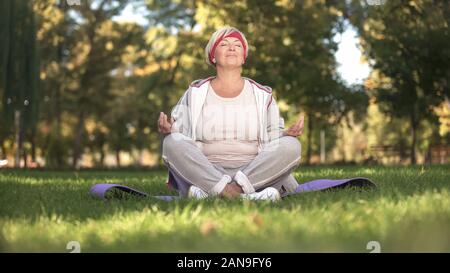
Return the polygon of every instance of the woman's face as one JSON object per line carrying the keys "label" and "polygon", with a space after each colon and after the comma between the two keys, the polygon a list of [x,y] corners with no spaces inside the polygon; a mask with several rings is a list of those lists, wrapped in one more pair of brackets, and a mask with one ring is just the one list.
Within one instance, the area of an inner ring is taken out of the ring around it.
{"label": "woman's face", "polygon": [[216,65],[220,66],[235,67],[239,67],[243,65],[244,61],[244,48],[242,44],[239,39],[232,37],[229,37],[222,39],[216,48],[215,55]]}

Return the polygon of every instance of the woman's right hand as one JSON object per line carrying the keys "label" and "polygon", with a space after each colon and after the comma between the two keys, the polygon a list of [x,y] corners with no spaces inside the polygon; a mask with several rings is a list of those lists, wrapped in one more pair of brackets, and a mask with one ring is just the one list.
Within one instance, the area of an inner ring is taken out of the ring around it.
{"label": "woman's right hand", "polygon": [[172,117],[169,122],[167,116],[165,113],[161,112],[158,120],[158,131],[163,134],[166,135],[171,133],[171,129],[173,122],[174,124],[174,120]]}

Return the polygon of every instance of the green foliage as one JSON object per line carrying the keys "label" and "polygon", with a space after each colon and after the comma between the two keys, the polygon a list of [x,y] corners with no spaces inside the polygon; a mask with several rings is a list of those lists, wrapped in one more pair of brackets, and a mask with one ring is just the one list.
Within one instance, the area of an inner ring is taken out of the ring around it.
{"label": "green foliage", "polygon": [[[262,1],[176,0],[172,1],[152,0],[119,1],[109,0],[82,1],[80,6],[68,6],[65,1],[50,0],[0,2],[0,35],[4,38],[0,44],[0,85],[1,113],[0,146],[13,146],[14,132],[12,124],[14,108],[23,111],[23,128],[27,129],[25,141],[39,157],[45,158],[48,166],[78,165],[77,161],[86,153],[94,157],[95,165],[103,165],[106,154],[147,150],[153,153],[160,153],[162,136],[158,134],[156,121],[160,111],[168,113],[192,80],[215,75],[215,70],[204,62],[204,49],[212,33],[225,25],[235,26],[246,34],[249,45],[249,55],[242,74],[273,88],[276,99],[286,105],[281,112],[289,125],[302,112],[306,117],[306,126],[302,140],[307,158],[319,153],[319,130],[326,130],[327,153],[338,145],[339,127],[349,123],[348,119],[366,128],[371,140],[376,133],[367,123],[368,94],[374,97],[383,114],[400,122],[409,122],[416,132],[410,137],[393,125],[382,125],[380,130],[392,133],[396,142],[420,147],[422,152],[429,143],[442,141],[449,136],[440,136],[436,129],[439,121],[433,109],[448,98],[449,58],[448,33],[449,7],[444,2],[427,0],[405,2],[388,0],[384,6],[366,6],[363,1]],[[382,84],[369,91],[364,85],[349,86],[337,73],[337,64],[334,57],[337,47],[335,35],[345,30],[349,22],[358,28],[367,59],[380,74]],[[135,12],[145,16],[148,21],[145,25],[118,21],[116,17],[129,5],[135,7]],[[29,105],[22,105],[27,98]]]}
{"label": "green foliage", "polygon": [[387,1],[384,5],[377,7],[368,7],[361,1],[352,1],[348,15],[353,24],[358,27],[359,33],[364,41],[364,49],[367,56],[373,60],[373,67],[381,72],[388,80],[378,87],[374,95],[382,111],[394,117],[409,119],[413,141],[411,150],[413,164],[414,160],[416,131],[423,120],[435,120],[436,114],[433,109],[448,100],[450,93],[448,82],[450,75],[450,38],[449,25],[450,5],[445,1],[420,0],[422,1]]}
{"label": "green foliage", "polygon": [[38,109],[40,101],[39,88],[39,61],[38,50],[36,40],[36,33],[35,18],[31,2],[23,0],[19,1],[11,1],[7,0],[2,2],[1,15],[2,21],[0,29],[0,33],[2,36],[0,70],[0,95],[3,104],[0,115],[2,116],[1,130],[11,134],[13,128],[15,111],[21,112],[21,128],[22,134],[33,132],[38,119]]}

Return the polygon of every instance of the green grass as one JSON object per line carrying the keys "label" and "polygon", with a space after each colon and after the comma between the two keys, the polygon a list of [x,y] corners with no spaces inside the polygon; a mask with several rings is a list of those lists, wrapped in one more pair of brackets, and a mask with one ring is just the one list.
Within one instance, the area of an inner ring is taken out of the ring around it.
{"label": "green grass", "polygon": [[0,178],[0,252],[69,252],[65,245],[70,241],[80,241],[82,252],[370,252],[365,248],[369,241],[380,241],[382,252],[450,252],[450,166],[426,167],[300,167],[295,173],[297,180],[302,182],[324,177],[335,178],[362,176],[369,177],[379,185],[378,189],[370,191],[342,190],[307,193],[289,197],[277,203],[214,199],[201,201],[189,200],[167,203],[150,199],[96,200],[87,193],[90,187],[97,183],[119,183],[137,188],[155,195],[177,193],[167,189],[165,185],[166,171],[137,171],[133,172],[117,171],[101,172],[87,171],[79,172],[23,171],[1,170]]}

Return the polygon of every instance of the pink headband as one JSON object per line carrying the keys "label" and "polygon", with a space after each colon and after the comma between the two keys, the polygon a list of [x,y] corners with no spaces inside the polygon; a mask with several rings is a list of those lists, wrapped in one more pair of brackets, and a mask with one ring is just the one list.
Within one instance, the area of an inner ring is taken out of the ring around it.
{"label": "pink headband", "polygon": [[213,46],[210,52],[209,53],[209,59],[211,63],[213,63],[213,59],[215,56],[215,50],[219,43],[224,39],[228,37],[231,37],[236,38],[242,43],[244,52],[244,61],[246,58],[246,46],[242,35],[238,32],[235,31],[231,33],[224,37],[224,34],[219,38]]}

